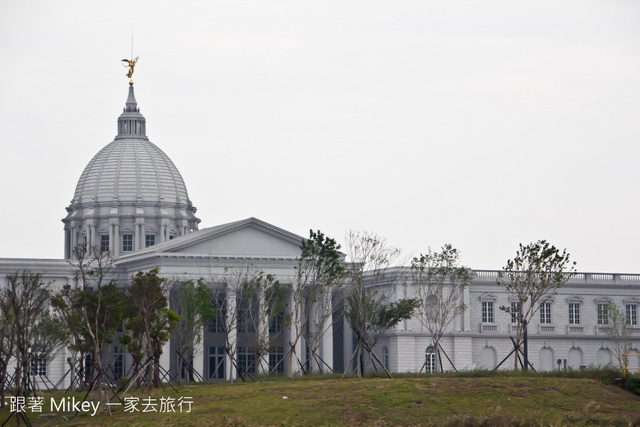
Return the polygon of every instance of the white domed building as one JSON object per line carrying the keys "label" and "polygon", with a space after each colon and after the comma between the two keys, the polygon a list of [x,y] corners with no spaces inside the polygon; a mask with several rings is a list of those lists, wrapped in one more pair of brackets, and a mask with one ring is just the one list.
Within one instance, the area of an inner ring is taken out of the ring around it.
{"label": "white domed building", "polygon": [[[204,279],[213,286],[214,277],[227,270],[247,266],[275,276],[283,284],[294,283],[296,266],[303,237],[254,218],[250,218],[199,230],[196,209],[189,198],[186,186],[177,168],[164,152],[147,139],[145,117],[140,113],[131,84],[125,107],[119,118],[116,138],[96,154],[83,171],[64,219],[64,260],[0,258],[0,280],[6,284],[8,276],[24,270],[42,274],[44,280],[57,287],[76,283],[75,273],[72,264],[73,248],[82,243],[110,252],[116,259],[115,277],[125,286],[137,272],[160,268],[161,276],[176,281]],[[562,361],[570,367],[603,366],[613,362],[614,358],[599,312],[603,305],[615,303],[634,315],[629,326],[634,340],[634,351],[640,352],[640,328],[636,311],[640,302],[640,274],[578,273],[548,304],[541,315],[529,325],[529,357],[534,366],[543,370],[558,369],[557,361]],[[514,327],[510,314],[500,312],[499,307],[512,304],[508,294],[496,284],[499,271],[475,270],[474,278],[461,299],[469,308],[452,322],[441,342],[448,359],[442,360],[444,369],[494,368],[511,352]],[[416,372],[424,368],[435,369],[434,355],[429,351],[431,338],[418,319],[414,318],[402,322],[386,333],[374,349],[390,370],[398,372]],[[224,350],[224,337],[214,322],[203,329],[202,347],[194,359],[195,370],[204,378],[229,379],[237,374]],[[339,320],[325,330],[319,349],[321,359],[336,372],[349,369],[354,344],[353,333],[347,322]],[[281,325],[270,332],[273,356],[268,358],[270,365],[284,358],[292,332]],[[251,334],[237,330],[237,356],[246,370],[268,369],[256,365],[251,353]],[[42,369],[53,384],[65,376],[69,352],[63,351]],[[161,363],[175,375],[176,343],[174,339],[165,348]],[[125,375],[131,359],[126,354],[119,360],[116,375]],[[414,294],[408,282],[398,288],[397,298],[409,297]],[[303,342],[297,342],[297,355],[305,354]],[[109,350],[111,356],[116,353],[115,342]],[[640,366],[639,358],[632,360],[633,366]],[[69,386],[69,378],[60,383]]]}
{"label": "white domed building", "polygon": [[166,154],[146,137],[146,122],[137,105],[133,85],[130,85],[126,105],[118,120],[118,133],[114,140],[97,153],[84,170],[77,184],[73,199],[67,209],[68,214],[63,221],[65,225],[65,258],[71,259],[73,248],[82,242],[109,251],[116,257],[196,231],[200,221],[195,215],[196,209],[189,199],[185,184],[178,170]]}

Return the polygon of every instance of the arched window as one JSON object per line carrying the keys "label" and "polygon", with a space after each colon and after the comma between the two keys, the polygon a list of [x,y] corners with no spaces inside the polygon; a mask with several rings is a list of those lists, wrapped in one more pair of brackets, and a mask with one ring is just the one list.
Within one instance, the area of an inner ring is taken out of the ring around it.
{"label": "arched window", "polygon": [[425,372],[430,373],[435,373],[436,371],[436,358],[435,351],[434,347],[431,345],[426,349],[425,354]]}

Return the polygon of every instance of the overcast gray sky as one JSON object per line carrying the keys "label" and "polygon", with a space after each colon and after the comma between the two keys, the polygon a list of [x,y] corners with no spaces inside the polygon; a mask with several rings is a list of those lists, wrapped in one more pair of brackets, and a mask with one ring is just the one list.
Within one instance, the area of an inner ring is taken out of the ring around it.
{"label": "overcast gray sky", "polygon": [[0,225],[0,257],[61,258],[64,242],[62,219],[84,166],[116,133],[116,121],[125,103],[128,85],[121,59],[131,57],[131,38],[134,34],[134,56],[140,57],[134,76],[137,101],[147,119],[147,134],[179,167],[203,228],[253,216],[304,236],[313,227],[341,241],[347,229],[375,231],[410,255],[451,243],[461,251],[463,263],[477,269],[500,269],[521,243],[544,239],[569,251],[581,271],[640,272],[640,167],[640,1],[625,1],[371,1],[171,1],[41,1],[3,0],[0,4]]}

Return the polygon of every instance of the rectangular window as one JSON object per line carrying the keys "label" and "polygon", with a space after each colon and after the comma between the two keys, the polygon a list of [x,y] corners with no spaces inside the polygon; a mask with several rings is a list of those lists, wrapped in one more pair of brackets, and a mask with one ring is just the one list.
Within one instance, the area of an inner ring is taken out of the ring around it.
{"label": "rectangular window", "polygon": [[209,378],[214,379],[225,379],[225,352],[224,347],[219,346],[215,347],[211,346],[213,347],[209,347]]}
{"label": "rectangular window", "polygon": [[108,252],[109,250],[109,235],[101,235],[100,248],[101,252]]}
{"label": "rectangular window", "polygon": [[482,322],[485,323],[493,323],[494,321],[493,301],[482,301]]}
{"label": "rectangular window", "polygon": [[124,252],[128,252],[133,251],[133,235],[131,234],[123,234],[122,237],[122,251]]}
{"label": "rectangular window", "polygon": [[609,322],[609,317],[608,304],[598,304],[597,309],[597,321],[599,325],[607,325]]}
{"label": "rectangular window", "polygon": [[511,313],[511,323],[518,323],[519,311],[519,302],[511,302],[510,315]]}
{"label": "rectangular window", "polygon": [[626,304],[626,309],[627,325],[631,326],[635,326],[638,324],[637,321],[637,305],[633,304]]}
{"label": "rectangular window", "polygon": [[215,317],[209,320],[208,323],[208,332],[213,333],[219,333],[224,332],[223,318],[223,314],[218,314],[216,313]]}
{"label": "rectangular window", "polygon": [[569,324],[580,324],[580,304],[578,303],[569,303]]}
{"label": "rectangular window", "polygon": [[540,323],[543,324],[551,324],[551,303],[547,302],[540,305]]}
{"label": "rectangular window", "polygon": [[115,377],[119,379],[124,376],[124,356],[119,350],[121,350],[117,347],[118,346],[114,347],[115,357],[113,368]]}
{"label": "rectangular window", "polygon": [[37,355],[32,355],[30,360],[31,364],[31,373],[40,376],[47,376],[47,366],[46,359],[42,357],[38,357]]}
{"label": "rectangular window", "polygon": [[255,333],[255,323],[256,317],[254,316],[255,312],[253,311],[251,307],[241,307],[238,311],[238,332],[245,333]]}
{"label": "rectangular window", "polygon": [[280,312],[278,315],[273,318],[269,328],[269,333],[274,334],[282,332],[283,328],[284,316],[284,312]]}
{"label": "rectangular window", "polygon": [[284,364],[282,361],[284,357],[284,347],[275,347],[269,354],[269,367],[270,371],[276,368],[276,373],[284,373]]}
{"label": "rectangular window", "polygon": [[434,351],[433,346],[429,346],[426,350],[425,353],[425,369],[426,373],[435,373],[436,371],[436,355]]}
{"label": "rectangular window", "polygon": [[149,247],[155,245],[155,235],[151,234],[147,234],[145,237],[145,247]]}
{"label": "rectangular window", "polygon": [[255,353],[251,347],[238,346],[238,366],[240,373],[244,376],[245,372],[247,373],[254,374],[256,370],[255,361]]}

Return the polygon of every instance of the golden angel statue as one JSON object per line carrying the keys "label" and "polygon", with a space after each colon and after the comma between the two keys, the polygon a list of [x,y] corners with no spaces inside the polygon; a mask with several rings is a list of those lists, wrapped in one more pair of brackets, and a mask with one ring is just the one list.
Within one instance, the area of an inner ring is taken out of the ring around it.
{"label": "golden angel statue", "polygon": [[133,74],[135,65],[139,57],[134,58],[133,60],[123,59],[122,62],[126,62],[128,64],[122,64],[126,67],[129,67],[129,70],[126,76],[131,79]]}

